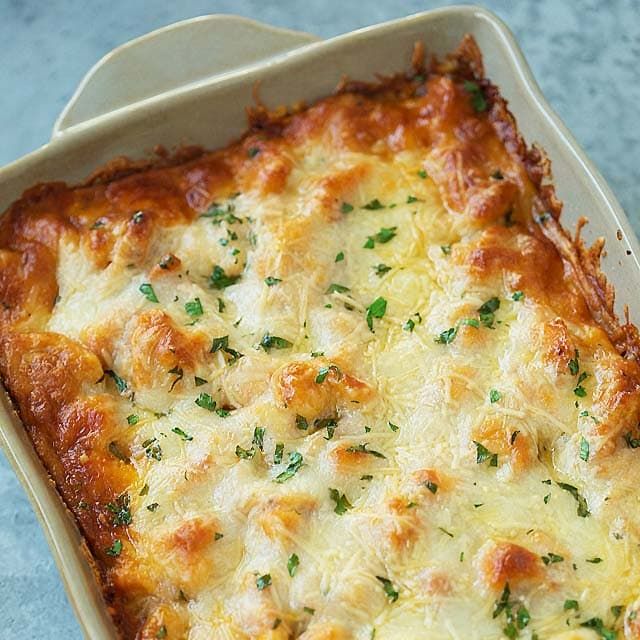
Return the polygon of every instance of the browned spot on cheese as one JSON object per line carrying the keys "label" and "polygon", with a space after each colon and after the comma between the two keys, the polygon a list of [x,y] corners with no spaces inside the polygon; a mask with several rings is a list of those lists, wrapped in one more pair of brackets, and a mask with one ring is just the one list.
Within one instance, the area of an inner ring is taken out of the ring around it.
{"label": "browned spot on cheese", "polygon": [[527,468],[536,459],[537,447],[535,442],[519,422],[501,415],[490,415],[483,419],[473,430],[473,439],[486,447],[490,452],[498,454],[500,460],[508,456],[513,470],[521,470]]}
{"label": "browned spot on cheese", "polygon": [[566,324],[562,318],[556,318],[541,325],[540,332],[543,351],[543,361],[547,364],[555,368],[556,373],[567,373],[569,361],[575,357],[575,345],[570,335]]}
{"label": "browned spot on cheese", "polygon": [[453,588],[450,577],[445,572],[432,569],[427,569],[420,574],[419,578],[422,589],[425,593],[431,596],[446,596],[452,594]]}
{"label": "browned spot on cheese", "polygon": [[272,539],[286,540],[289,535],[298,532],[318,506],[315,498],[307,494],[290,494],[259,499],[253,499],[248,503],[249,513],[249,519],[254,520],[262,529],[267,536]]}
{"label": "browned spot on cheese", "polygon": [[315,382],[322,367],[329,367],[330,363],[316,358],[313,362],[303,361],[292,362],[288,364],[275,374],[274,382],[276,395],[280,403],[308,419],[312,419],[333,414],[337,407],[347,405],[351,403],[365,403],[373,397],[373,391],[367,383],[343,371],[339,368],[330,368],[323,382]]}
{"label": "browned spot on cheese", "polygon": [[418,538],[420,527],[420,520],[417,513],[416,504],[408,497],[400,495],[392,497],[386,501],[385,508],[379,526],[388,547],[391,551],[398,552],[409,551]]}
{"label": "browned spot on cheese", "polygon": [[541,577],[541,562],[539,556],[524,547],[508,542],[496,542],[488,545],[483,548],[479,562],[480,579],[490,588],[496,590],[502,589],[507,582],[511,585],[517,585]]}
{"label": "browned spot on cheese", "polygon": [[575,290],[570,277],[566,274],[562,260],[551,243],[540,237],[523,232],[519,224],[512,227],[493,226],[482,231],[478,237],[468,243],[459,245],[456,252],[452,253],[452,258],[458,263],[466,266],[472,278],[485,285],[493,281],[498,286],[502,286],[505,280],[509,281],[513,290],[522,290],[527,298],[548,306],[557,314],[563,317],[572,317],[574,322],[594,324],[582,295]]}
{"label": "browned spot on cheese", "polygon": [[134,386],[164,386],[169,388],[175,379],[175,375],[168,372],[178,366],[185,371],[193,371],[199,363],[203,361],[208,350],[209,340],[201,334],[188,334],[177,327],[165,312],[158,310],[151,310],[141,313],[138,317],[130,337],[129,350],[131,357],[131,380]]}

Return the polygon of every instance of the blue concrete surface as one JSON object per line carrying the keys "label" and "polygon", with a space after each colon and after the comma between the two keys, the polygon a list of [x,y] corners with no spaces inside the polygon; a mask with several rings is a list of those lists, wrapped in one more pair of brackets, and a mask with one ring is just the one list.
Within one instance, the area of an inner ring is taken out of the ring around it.
{"label": "blue concrete surface", "polygon": [[[454,2],[374,0],[368,3],[350,0],[318,0],[269,2],[264,0],[183,0],[175,3],[157,0],[0,0],[0,40],[3,50],[0,62],[0,165],[10,162],[47,141],[53,122],[85,72],[102,55],[127,40],[174,21],[208,13],[236,13],[276,25],[308,31],[327,37],[374,23]],[[640,4],[638,0],[590,1],[532,0],[487,0],[483,4],[501,16],[515,33],[547,98],[603,173],[632,220],[636,232],[640,232],[640,63]],[[82,637],[65,595],[51,555],[28,502],[4,458],[0,454],[0,639],[78,639]]]}

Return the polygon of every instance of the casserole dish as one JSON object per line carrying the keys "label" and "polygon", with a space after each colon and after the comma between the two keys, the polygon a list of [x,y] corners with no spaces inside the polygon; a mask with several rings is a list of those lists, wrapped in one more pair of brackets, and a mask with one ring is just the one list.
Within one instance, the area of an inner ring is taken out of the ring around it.
{"label": "casserole dish", "polygon": [[[613,239],[620,228],[623,232],[620,244],[611,241],[607,260],[617,259],[619,264],[635,262],[635,242],[620,211],[599,177],[594,173],[553,116],[544,108],[506,31],[495,19],[481,10],[468,8],[437,11],[365,30],[324,43],[310,44],[294,52],[211,79],[194,80],[190,85],[148,97],[137,95],[138,103],[126,108],[122,99],[113,112],[100,114],[87,123],[73,120],[91,113],[90,102],[83,104],[80,93],[58,123],[56,139],[48,147],[6,168],[2,175],[6,205],[32,182],[65,178],[71,182],[81,179],[92,169],[121,152],[137,158],[159,140],[168,145],[196,142],[215,148],[241,133],[240,106],[250,104],[253,84],[258,78],[262,84],[262,97],[268,104],[291,103],[302,98],[310,100],[330,93],[342,74],[360,78],[371,77],[371,71],[391,72],[405,67],[414,40],[425,39],[431,52],[451,51],[464,33],[473,33],[483,50],[489,76],[501,86],[516,115],[538,109],[519,121],[526,139],[539,141],[552,157],[561,198],[568,204],[565,219],[570,226],[581,209],[590,213],[592,220],[591,232]],[[43,508],[43,499],[55,499],[20,427],[14,422],[3,429],[3,438],[10,459],[16,464],[49,533],[64,577],[75,576],[68,584],[72,601],[89,637],[108,637],[109,629],[105,616],[100,617],[99,596],[92,587],[91,571],[76,552],[80,540],[60,506]],[[630,281],[609,272],[622,301],[631,300]],[[217,112],[215,128],[208,123],[206,105],[215,97],[221,106]],[[302,83],[312,70],[314,78],[312,87]],[[86,587],[92,595],[89,601],[79,595]],[[83,88],[90,91],[91,77]],[[84,585],[76,576],[85,576]],[[101,81],[96,71],[94,81]]]}

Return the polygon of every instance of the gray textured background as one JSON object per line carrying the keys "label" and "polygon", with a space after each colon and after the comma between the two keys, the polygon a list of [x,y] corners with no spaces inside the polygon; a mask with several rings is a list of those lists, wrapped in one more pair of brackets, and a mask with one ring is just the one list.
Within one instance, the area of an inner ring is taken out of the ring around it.
{"label": "gray textured background", "polygon": [[[269,2],[254,0],[183,0],[179,2],[130,0],[0,0],[0,40],[4,48],[0,64],[0,167],[46,142],[54,121],[85,72],[105,53],[127,40],[174,21],[207,13],[236,13],[284,27],[299,29],[328,37],[357,28],[431,8],[457,3],[450,2],[319,0]],[[639,233],[640,228],[640,0],[593,1],[525,0],[486,0],[483,4],[504,19],[514,32],[546,96],[607,179]],[[50,554],[30,506],[4,458],[0,454],[0,639],[75,639],[81,637]]]}

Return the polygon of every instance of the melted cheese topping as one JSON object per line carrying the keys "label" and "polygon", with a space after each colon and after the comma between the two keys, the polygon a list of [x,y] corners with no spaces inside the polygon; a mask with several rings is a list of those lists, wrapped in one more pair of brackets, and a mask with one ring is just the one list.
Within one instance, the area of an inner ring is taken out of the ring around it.
{"label": "melted cheese topping", "polygon": [[346,92],[248,137],[237,145],[172,168],[158,169],[80,189],[49,185],[14,206],[3,221],[0,291],[5,301],[0,362],[4,378],[36,446],[88,538],[121,631],[128,638],[256,638],[347,639],[640,638],[634,604],[639,594],[636,437],[640,378],[636,362],[623,359],[591,317],[570,271],[533,221],[543,207],[539,189],[490,117],[501,104],[495,94],[485,112],[464,80],[434,72],[425,80],[403,81],[374,94]]}

